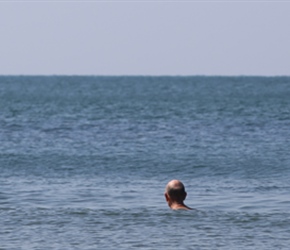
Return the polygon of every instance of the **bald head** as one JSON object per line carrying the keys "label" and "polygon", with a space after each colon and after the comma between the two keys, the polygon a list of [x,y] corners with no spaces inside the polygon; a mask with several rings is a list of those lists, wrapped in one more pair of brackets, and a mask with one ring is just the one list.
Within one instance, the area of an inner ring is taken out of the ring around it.
{"label": "bald head", "polygon": [[186,196],[185,188],[182,182],[178,180],[171,180],[167,185],[165,190],[166,194],[170,197],[170,199],[179,201],[180,200],[184,200]]}
{"label": "bald head", "polygon": [[186,210],[190,210],[192,209],[184,204],[185,197],[186,199],[187,193],[185,192],[185,188],[182,182],[178,180],[172,180],[166,185],[165,194],[166,202],[167,202],[169,207],[174,210],[178,210],[181,209]]}

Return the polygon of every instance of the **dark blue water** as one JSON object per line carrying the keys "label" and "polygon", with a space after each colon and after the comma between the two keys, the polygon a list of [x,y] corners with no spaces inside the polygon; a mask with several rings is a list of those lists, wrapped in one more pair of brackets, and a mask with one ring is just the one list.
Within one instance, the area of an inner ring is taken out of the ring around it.
{"label": "dark blue water", "polygon": [[[290,77],[141,77],[21,76],[17,77],[1,76],[0,84],[0,249],[211,249],[289,249],[290,241],[290,183]],[[165,186],[168,181],[176,178],[182,180],[188,193],[186,204],[196,209],[192,211],[172,211],[168,208],[163,195]]]}

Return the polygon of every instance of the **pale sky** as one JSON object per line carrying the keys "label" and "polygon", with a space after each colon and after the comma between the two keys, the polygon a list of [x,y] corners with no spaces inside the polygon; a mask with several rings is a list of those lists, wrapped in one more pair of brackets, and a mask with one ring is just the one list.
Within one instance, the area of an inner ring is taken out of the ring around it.
{"label": "pale sky", "polygon": [[126,1],[117,0],[113,1],[44,1],[40,0],[36,1],[0,1],[0,75],[264,75],[268,76],[285,75],[290,75],[290,1],[239,1],[235,0],[229,1],[142,1],[138,0]]}

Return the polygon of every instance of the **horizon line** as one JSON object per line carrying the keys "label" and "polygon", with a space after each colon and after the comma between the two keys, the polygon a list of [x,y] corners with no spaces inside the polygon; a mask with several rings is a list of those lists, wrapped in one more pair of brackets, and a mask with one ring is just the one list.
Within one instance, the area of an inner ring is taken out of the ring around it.
{"label": "horizon line", "polygon": [[0,74],[0,77],[290,77],[290,75],[283,75],[285,74],[277,75],[273,75],[251,74],[228,74],[230,75],[222,74],[175,74],[177,75],[169,74],[159,74],[161,75],[149,74]]}

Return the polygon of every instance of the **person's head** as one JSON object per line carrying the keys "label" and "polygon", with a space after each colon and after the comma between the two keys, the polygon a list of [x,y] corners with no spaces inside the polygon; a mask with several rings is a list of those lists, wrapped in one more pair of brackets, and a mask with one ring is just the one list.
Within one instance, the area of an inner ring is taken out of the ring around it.
{"label": "person's head", "polygon": [[184,199],[185,200],[187,193],[185,192],[185,188],[182,182],[178,180],[171,180],[167,185],[165,191],[165,198],[170,208],[171,206],[171,205],[175,203],[178,204],[183,204]]}

